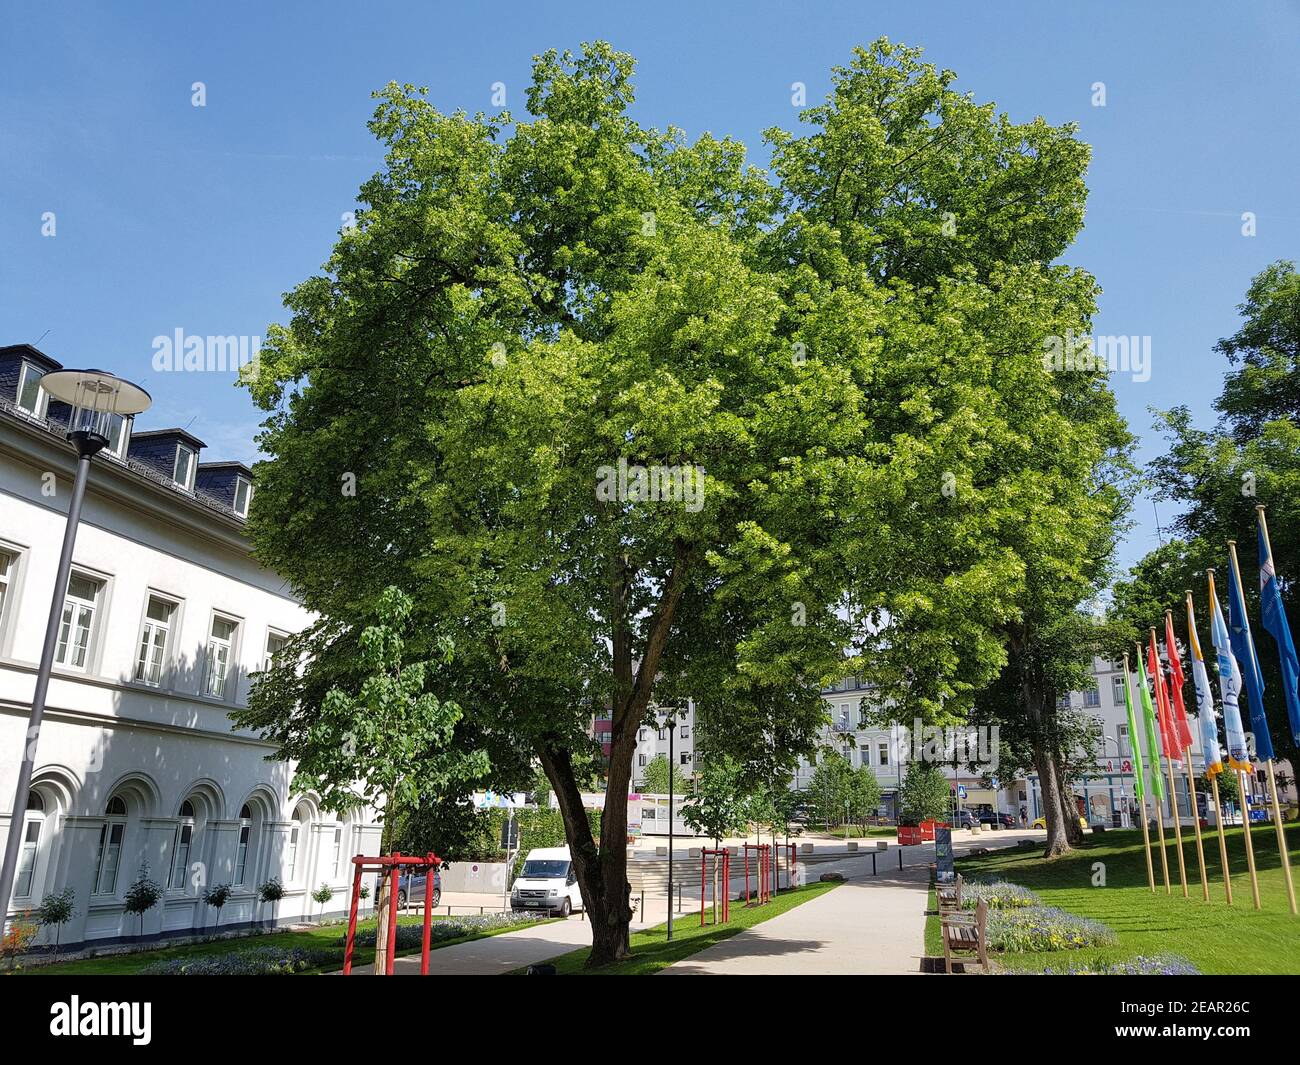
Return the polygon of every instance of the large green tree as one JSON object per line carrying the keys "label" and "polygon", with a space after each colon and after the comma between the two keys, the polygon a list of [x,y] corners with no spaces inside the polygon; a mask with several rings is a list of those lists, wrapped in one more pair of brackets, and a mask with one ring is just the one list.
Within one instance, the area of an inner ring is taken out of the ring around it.
{"label": "large green tree", "polygon": [[[354,625],[390,583],[409,591],[424,640],[455,643],[457,670],[439,680],[464,712],[454,743],[487,756],[483,779],[524,785],[535,756],[556,792],[592,925],[594,965],[626,955],[631,913],[625,861],[626,806],[636,734],[657,705],[693,698],[716,757],[734,757],[745,779],[771,778],[811,751],[825,714],[821,686],[856,667],[911,716],[959,715],[1003,666],[1006,628],[1018,615],[1028,569],[1016,546],[1057,537],[1062,555],[1076,545],[1061,494],[1088,486],[1097,448],[1093,413],[1108,402],[1103,381],[1051,374],[1042,364],[1043,340],[1086,325],[1095,290],[1090,277],[1053,263],[1081,225],[1087,150],[1067,127],[1015,122],[951,87],[954,75],[922,62],[918,52],[880,41],[837,70],[827,103],[803,112],[804,134],[771,130],[772,173],[754,171],[735,141],[645,128],[631,117],[633,60],[603,43],[537,57],[524,116],[443,114],[412,86],[385,88],[370,127],[385,147],[385,164],[362,188],[356,226],[342,233],[323,271],[288,294],[291,322],[271,330],[250,390],[268,414],[250,527],[261,560],[282,574],[322,620],[293,644],[308,665],[254,695],[246,720],[285,740],[305,732],[330,685],[356,683]],[[574,762],[589,755],[592,717],[610,718],[605,814],[595,839],[582,808]]]}

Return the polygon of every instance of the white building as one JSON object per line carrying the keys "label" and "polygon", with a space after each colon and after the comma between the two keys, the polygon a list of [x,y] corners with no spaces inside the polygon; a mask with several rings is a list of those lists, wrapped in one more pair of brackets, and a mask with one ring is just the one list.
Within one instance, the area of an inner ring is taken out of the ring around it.
{"label": "white building", "polygon": [[[1128,732],[1121,667],[1098,657],[1093,663],[1094,684],[1085,691],[1068,693],[1060,704],[1093,713],[1102,727],[1102,748],[1092,771],[1072,787],[1081,813],[1089,823],[1103,822],[1114,827],[1129,826],[1135,805],[1131,739]],[[855,768],[865,765],[874,771],[882,786],[881,815],[891,819],[897,816],[897,793],[914,743],[910,731],[901,724],[885,730],[860,728],[862,699],[871,699],[872,691],[852,676],[824,693],[830,724],[822,731],[821,746],[839,750]],[[1041,792],[1036,772],[1012,780],[994,770],[991,780],[945,767],[946,774],[966,791],[961,805],[972,810],[987,806],[1018,818],[1023,809],[1029,822],[1042,814]],[[809,760],[802,760],[791,785],[802,790],[810,784],[815,767]],[[1198,731],[1194,729],[1192,775],[1199,777],[1204,766]],[[1182,816],[1188,816],[1186,777],[1176,774],[1175,781]],[[1136,701],[1139,679],[1133,673],[1131,683]],[[1192,698],[1190,685],[1185,697]]]}
{"label": "white building", "polygon": [[[37,906],[47,893],[74,888],[76,915],[60,936],[65,947],[184,935],[260,922],[288,922],[322,910],[308,895],[326,882],[337,889],[325,912],[341,912],[347,903],[352,854],[377,852],[380,832],[372,810],[341,817],[321,809],[315,796],[291,791],[292,765],[267,759],[274,749],[252,732],[233,729],[229,712],[247,702],[251,674],[309,617],[280,579],[253,560],[242,526],[251,494],[251,472],[239,463],[201,462],[202,441],[180,429],[135,434],[128,418],[107,450],[94,459],[63,607],[63,620],[31,789],[21,818],[22,852],[8,915]],[[11,805],[68,507],[75,456],[62,434],[68,411],[44,395],[38,379],[59,365],[29,345],[0,348],[0,837],[15,826]],[[123,896],[144,863],[166,892],[142,920],[124,913]],[[201,901],[204,885],[231,883],[235,894],[219,914]],[[256,887],[273,876],[282,880],[287,894],[275,907],[257,903]]]}

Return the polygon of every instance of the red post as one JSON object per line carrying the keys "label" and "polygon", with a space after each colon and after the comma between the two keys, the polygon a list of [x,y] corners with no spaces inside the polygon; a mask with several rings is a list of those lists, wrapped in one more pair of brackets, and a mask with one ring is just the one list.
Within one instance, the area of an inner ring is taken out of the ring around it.
{"label": "red post", "polygon": [[427,856],[425,869],[426,879],[422,946],[421,967],[421,975],[428,975],[429,967],[431,935],[432,901],[433,887],[438,860],[433,853],[429,852]]}
{"label": "red post", "polygon": [[351,969],[358,913],[359,895],[362,873],[361,858],[354,857],[355,872],[353,881],[343,971],[343,975],[350,975]]}
{"label": "red post", "polygon": [[747,907],[750,903],[749,882],[749,866],[748,857],[749,843],[744,843],[743,848],[745,879],[745,903]]}
{"label": "red post", "polygon": [[723,854],[723,881],[724,885],[723,906],[723,923],[729,922],[729,913],[730,891],[729,885],[730,879],[729,866],[730,854],[729,850],[724,849]]}
{"label": "red post", "polygon": [[706,923],[706,905],[707,863],[709,852],[707,848],[701,849],[701,900],[700,923],[701,927],[704,927]]}
{"label": "red post", "polygon": [[[400,852],[396,852],[392,855],[393,861],[389,868],[390,884],[390,908],[388,934],[388,947],[385,970],[385,975],[392,975],[394,970],[396,942],[396,934],[398,919],[398,895],[400,890],[402,865]],[[391,878],[396,877],[395,881]]]}

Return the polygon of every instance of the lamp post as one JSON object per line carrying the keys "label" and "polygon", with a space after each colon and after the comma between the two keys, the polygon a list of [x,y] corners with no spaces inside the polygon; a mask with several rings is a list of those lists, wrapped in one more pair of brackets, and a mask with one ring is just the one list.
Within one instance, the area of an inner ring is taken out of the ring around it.
{"label": "lamp post", "polygon": [[138,386],[100,370],[63,370],[45,374],[40,384],[50,398],[68,404],[72,409],[66,437],[76,450],[78,459],[41,656],[36,677],[27,732],[16,787],[0,878],[0,900],[4,906],[3,916],[7,918],[23,830],[23,818],[33,771],[40,726],[43,716],[81,510],[92,457],[108,444],[113,417],[141,414],[152,404],[149,394]]}

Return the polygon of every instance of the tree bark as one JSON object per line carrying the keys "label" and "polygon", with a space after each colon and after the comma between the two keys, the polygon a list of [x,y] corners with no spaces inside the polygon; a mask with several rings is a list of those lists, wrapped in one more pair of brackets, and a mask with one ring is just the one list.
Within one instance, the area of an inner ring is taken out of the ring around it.
{"label": "tree bark", "polygon": [[647,636],[639,661],[633,670],[633,640],[626,612],[628,593],[635,575],[624,557],[611,561],[610,594],[614,686],[611,713],[610,751],[599,844],[593,839],[567,750],[542,746],[538,755],[557,796],[592,933],[592,950],[585,965],[592,969],[630,956],[631,890],[627,877],[627,802],[638,729],[650,703],[658,670],[685,584],[687,546],[680,542],[674,546],[675,557],[655,610],[648,623]]}

